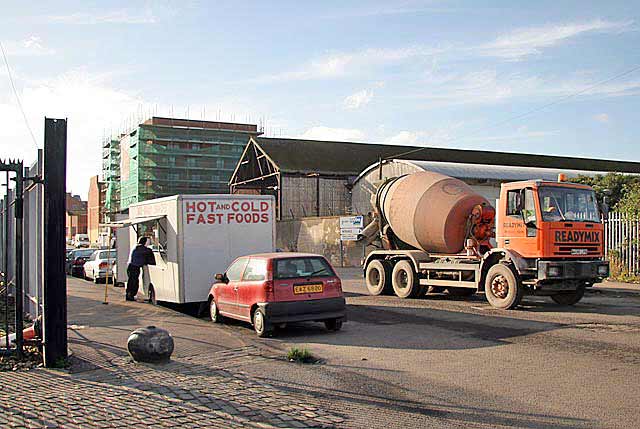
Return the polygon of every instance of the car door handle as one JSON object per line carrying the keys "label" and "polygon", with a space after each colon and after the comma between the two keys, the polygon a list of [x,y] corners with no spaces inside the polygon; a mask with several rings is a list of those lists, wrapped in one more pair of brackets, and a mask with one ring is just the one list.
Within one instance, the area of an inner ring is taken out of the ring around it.
{"label": "car door handle", "polygon": [[237,285],[236,287],[235,285],[233,288],[234,291],[237,291],[238,289]]}

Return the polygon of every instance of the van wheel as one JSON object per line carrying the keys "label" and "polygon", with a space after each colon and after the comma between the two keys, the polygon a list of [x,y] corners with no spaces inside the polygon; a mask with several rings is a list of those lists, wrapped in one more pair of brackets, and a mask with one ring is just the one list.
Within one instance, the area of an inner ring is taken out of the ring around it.
{"label": "van wheel", "polygon": [[149,287],[149,293],[148,302],[155,306],[156,304],[157,306],[157,300],[155,291],[152,284],[150,284]]}
{"label": "van wheel", "polygon": [[499,263],[489,268],[485,281],[485,294],[489,303],[495,308],[504,309],[514,309],[519,305],[522,299],[524,292],[523,288],[516,274],[511,266]]}
{"label": "van wheel", "polygon": [[209,314],[210,318],[213,323],[221,323],[223,318],[219,313],[215,300],[212,296],[209,303]]}
{"label": "van wheel", "polygon": [[387,295],[392,292],[391,279],[392,270],[390,262],[378,260],[372,260],[367,266],[365,277],[365,283],[370,294],[375,296],[380,295]]}
{"label": "van wheel", "polygon": [[332,331],[339,331],[342,327],[343,321],[339,319],[329,319],[324,321],[325,326],[327,330]]}
{"label": "van wheel", "polygon": [[420,287],[417,276],[413,269],[413,267],[409,261],[405,260],[398,261],[393,269],[392,276],[392,283],[393,289],[396,295],[401,298],[414,298],[420,291]]}
{"label": "van wheel", "polygon": [[574,305],[580,301],[583,297],[585,292],[585,287],[581,285],[577,290],[569,292],[564,292],[551,296],[552,300],[558,304],[568,306]]}
{"label": "van wheel", "polygon": [[255,311],[253,315],[253,326],[257,336],[261,338],[265,337],[269,334],[271,330],[269,326],[268,327],[268,322],[262,310],[258,308]]}

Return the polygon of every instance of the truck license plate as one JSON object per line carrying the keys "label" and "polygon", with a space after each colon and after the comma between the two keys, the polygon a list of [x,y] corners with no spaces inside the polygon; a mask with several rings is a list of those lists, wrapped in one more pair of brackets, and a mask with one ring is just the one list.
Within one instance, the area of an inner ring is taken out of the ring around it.
{"label": "truck license plate", "polygon": [[587,253],[587,249],[572,249],[571,252],[572,255],[586,255]]}
{"label": "truck license plate", "polygon": [[316,284],[300,285],[294,286],[294,294],[316,293],[320,293],[323,292],[323,285],[321,282],[320,284]]}

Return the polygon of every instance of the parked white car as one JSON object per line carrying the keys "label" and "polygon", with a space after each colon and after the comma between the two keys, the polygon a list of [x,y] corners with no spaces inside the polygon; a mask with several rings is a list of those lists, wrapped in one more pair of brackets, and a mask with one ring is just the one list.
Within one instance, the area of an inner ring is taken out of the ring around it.
{"label": "parked white car", "polygon": [[90,247],[90,243],[89,238],[87,234],[76,234],[74,238],[73,243],[77,248],[86,247]]}
{"label": "parked white car", "polygon": [[102,280],[106,280],[107,274],[113,282],[113,266],[115,263],[116,252],[114,248],[110,250],[99,250],[95,251],[84,265],[84,276],[86,279],[90,279],[97,283]]}

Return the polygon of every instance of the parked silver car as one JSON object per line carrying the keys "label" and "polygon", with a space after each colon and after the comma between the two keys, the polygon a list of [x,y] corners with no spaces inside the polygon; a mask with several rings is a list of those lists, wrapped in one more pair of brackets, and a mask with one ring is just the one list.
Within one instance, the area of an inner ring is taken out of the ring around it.
{"label": "parked silver car", "polygon": [[115,248],[111,250],[96,250],[84,265],[84,277],[92,280],[96,283],[102,280],[106,281],[107,275],[113,282],[113,266],[116,260],[116,253]]}

